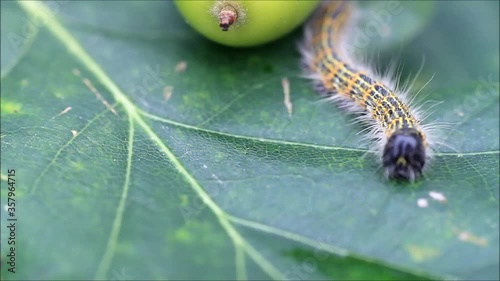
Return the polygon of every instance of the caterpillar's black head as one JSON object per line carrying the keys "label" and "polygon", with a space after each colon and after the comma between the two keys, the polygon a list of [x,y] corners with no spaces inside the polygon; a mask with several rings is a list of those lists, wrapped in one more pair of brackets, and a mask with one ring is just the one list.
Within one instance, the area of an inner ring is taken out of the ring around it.
{"label": "caterpillar's black head", "polygon": [[387,174],[391,178],[397,179],[412,180],[420,176],[424,167],[426,159],[426,152],[423,139],[420,132],[413,128],[404,128],[398,130],[392,134],[384,148],[382,161]]}

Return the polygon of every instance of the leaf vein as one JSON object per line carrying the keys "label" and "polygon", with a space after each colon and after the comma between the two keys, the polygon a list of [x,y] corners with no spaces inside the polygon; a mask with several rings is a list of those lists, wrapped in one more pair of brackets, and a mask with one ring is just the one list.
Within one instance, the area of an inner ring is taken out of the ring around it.
{"label": "leaf vein", "polygon": [[134,127],[134,123],[130,114],[129,115],[129,130],[128,149],[128,153],[126,171],[125,179],[121,196],[116,212],[115,218],[106,248],[102,258],[95,276],[95,280],[104,280],[109,271],[115,252],[118,238],[120,233],[123,216],[125,208],[125,204],[127,199],[130,182],[131,169],[132,165],[133,146],[135,131]]}
{"label": "leaf vein", "polygon": [[[444,277],[431,276],[427,273],[413,270],[408,268],[403,268],[396,265],[387,263],[383,261],[354,254],[346,249],[327,243],[311,239],[299,234],[292,233],[287,231],[264,224],[248,220],[228,214],[228,219],[236,224],[268,233],[293,241],[306,245],[315,249],[319,249],[338,256],[345,257],[349,257],[369,263],[380,265],[385,267],[404,272],[425,278],[434,279],[440,279]],[[457,277],[447,276],[445,277],[453,280],[457,280]]]}
{"label": "leaf vein", "polygon": [[[138,112],[142,115],[152,120],[192,130],[234,138],[268,143],[287,145],[296,146],[308,147],[317,149],[330,150],[338,150],[360,152],[366,153],[371,151],[365,149],[361,149],[344,147],[333,146],[312,144],[310,143],[301,143],[297,142],[273,139],[252,137],[252,136],[239,135],[207,129],[202,128],[195,126],[182,123],[168,119],[160,117],[156,115],[148,113],[138,109]],[[469,156],[482,155],[499,154],[500,150],[494,150],[492,151],[466,152],[459,153],[451,152],[443,152],[433,154],[436,156]]]}

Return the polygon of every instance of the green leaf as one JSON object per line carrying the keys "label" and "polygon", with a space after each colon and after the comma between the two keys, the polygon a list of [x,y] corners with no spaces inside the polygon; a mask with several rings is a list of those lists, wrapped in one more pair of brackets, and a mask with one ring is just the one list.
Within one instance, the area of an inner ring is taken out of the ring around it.
{"label": "green leaf", "polygon": [[[417,88],[436,76],[422,92],[426,100],[444,101],[434,107],[430,118],[451,123],[453,128],[444,130],[443,140],[450,148],[440,148],[425,178],[413,184],[384,181],[378,162],[359,141],[361,126],[348,124],[353,120],[329,103],[320,103],[309,82],[300,78],[299,59],[295,44],[301,37],[300,31],[266,46],[249,49],[232,49],[213,44],[191,30],[183,21],[170,1],[2,2],[1,173],[2,234],[1,239],[2,279],[14,280],[101,279],[125,280],[206,279],[393,279],[499,279],[499,185],[498,2],[438,2],[432,17],[425,17],[419,31],[404,37],[401,55],[405,74],[418,71],[423,54],[427,64],[416,82]],[[8,179],[15,179],[15,232],[9,232]],[[290,79],[293,110],[290,118],[283,102],[282,77]],[[9,237],[15,237],[15,273],[9,272],[10,248]],[[446,196],[446,203],[431,198],[430,191]],[[416,202],[425,198],[429,205],[423,209]],[[15,176],[9,176],[9,169],[15,169]]]}

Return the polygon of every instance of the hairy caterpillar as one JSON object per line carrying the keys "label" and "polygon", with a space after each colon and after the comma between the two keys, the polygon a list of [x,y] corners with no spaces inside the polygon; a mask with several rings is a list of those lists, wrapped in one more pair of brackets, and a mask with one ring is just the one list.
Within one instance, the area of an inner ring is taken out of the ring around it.
{"label": "hairy caterpillar", "polygon": [[387,177],[412,181],[419,177],[427,166],[431,157],[431,149],[425,132],[428,127],[421,124],[422,119],[419,113],[408,103],[407,96],[408,89],[400,89],[399,84],[378,74],[352,56],[344,43],[356,18],[356,6],[349,1],[324,1],[306,25],[304,39],[300,47],[302,62],[307,78],[313,79],[315,88],[322,96],[339,103],[340,107],[344,108],[359,115],[358,120],[368,125],[369,132],[366,137],[376,142],[375,150],[379,155]]}

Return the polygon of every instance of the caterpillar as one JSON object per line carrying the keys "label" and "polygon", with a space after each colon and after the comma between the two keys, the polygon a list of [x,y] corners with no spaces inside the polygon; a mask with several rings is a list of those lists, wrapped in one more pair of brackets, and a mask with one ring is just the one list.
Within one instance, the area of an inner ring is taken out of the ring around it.
{"label": "caterpillar", "polygon": [[418,109],[413,107],[407,97],[409,90],[404,87],[399,87],[399,83],[388,77],[384,77],[354,56],[352,50],[348,50],[346,42],[350,33],[351,27],[355,25],[357,16],[357,9],[355,4],[350,1],[323,1],[305,26],[304,38],[299,47],[302,58],[301,63],[306,78],[312,79],[316,91],[322,96],[337,103],[342,108],[357,115],[356,120],[368,126],[366,138],[375,142],[374,149],[380,160],[387,178],[400,180],[413,181],[421,176],[430,161],[432,152],[427,137],[426,126],[421,124],[422,118]]}

